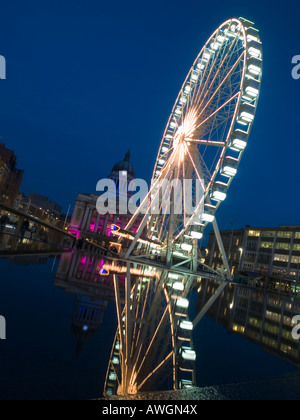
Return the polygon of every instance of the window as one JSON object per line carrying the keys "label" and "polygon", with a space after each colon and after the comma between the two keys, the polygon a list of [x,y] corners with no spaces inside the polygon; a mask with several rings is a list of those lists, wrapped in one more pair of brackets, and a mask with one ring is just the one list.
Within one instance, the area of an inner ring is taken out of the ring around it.
{"label": "window", "polygon": [[260,235],[260,231],[250,230],[249,229],[248,235],[254,237],[259,237]]}
{"label": "window", "polygon": [[295,234],[295,238],[298,239],[300,239],[300,232],[296,232]]}
{"label": "window", "polygon": [[293,263],[291,264],[300,264],[300,256],[292,256],[291,262]]}
{"label": "window", "polygon": [[259,255],[259,259],[262,260],[268,260],[269,259],[271,255],[269,254],[264,254],[260,253]]}
{"label": "window", "polygon": [[263,344],[264,344],[270,347],[277,348],[277,341],[267,337],[263,337],[262,340]]}
{"label": "window", "polygon": [[267,310],[266,313],[266,318],[272,321],[276,322],[280,322],[281,318],[281,315],[278,313]]}
{"label": "window", "polygon": [[290,244],[288,243],[277,243],[276,245],[276,249],[289,250],[290,250]]}
{"label": "window", "polygon": [[294,244],[293,246],[293,250],[296,251],[300,251],[300,244]]}
{"label": "window", "polygon": [[249,324],[255,327],[260,328],[262,323],[261,320],[257,319],[258,318],[251,317],[249,320]]}
{"label": "window", "polygon": [[283,231],[279,231],[278,233],[278,237],[281,238],[291,238],[292,236],[292,232]]}
{"label": "window", "polygon": [[263,238],[264,237],[274,238],[275,236],[275,231],[263,231],[262,234]]}
{"label": "window", "polygon": [[247,240],[247,247],[250,248],[254,248],[256,249],[258,245],[258,241],[249,240],[248,242]]}
{"label": "window", "polygon": [[274,259],[274,261],[285,262],[287,263],[289,260],[289,255],[287,255],[275,254]]}
{"label": "window", "polygon": [[233,328],[232,328],[234,332],[236,332],[244,334],[245,332],[245,327],[241,325],[237,324],[233,324]]}
{"label": "window", "polygon": [[278,334],[279,332],[279,327],[276,325],[271,324],[269,323],[265,323],[264,329],[268,332],[274,334]]}
{"label": "window", "polygon": [[273,242],[262,242],[261,244],[261,248],[273,248]]}
{"label": "window", "polygon": [[280,347],[280,349],[283,353],[288,354],[293,357],[297,358],[298,356],[298,354],[297,349],[295,349],[290,346],[285,344],[281,344]]}

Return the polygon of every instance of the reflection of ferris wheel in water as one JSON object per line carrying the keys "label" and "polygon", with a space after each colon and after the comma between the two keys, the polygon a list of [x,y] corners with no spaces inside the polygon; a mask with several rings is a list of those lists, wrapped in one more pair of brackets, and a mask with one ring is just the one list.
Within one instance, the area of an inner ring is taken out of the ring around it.
{"label": "reflection of ferris wheel in water", "polygon": [[[192,341],[192,330],[204,314],[200,313],[192,323],[188,317],[188,294],[198,278],[212,278],[220,280],[220,287],[208,305],[212,304],[231,278],[227,260],[215,218],[215,212],[227,195],[227,191],[235,175],[246,145],[254,118],[259,95],[262,72],[262,49],[258,30],[253,27],[253,23],[242,18],[225,21],[211,36],[197,57],[185,80],[176,100],[162,139],[154,169],[152,188],[140,208],[147,206],[147,210],[125,256],[127,263],[127,286],[124,309],[121,308],[116,277],[115,282],[119,324],[108,369],[105,387],[105,394],[130,394],[146,390],[155,389],[155,385],[168,386],[162,372],[173,372],[172,387],[176,389],[195,386],[194,366],[196,357]],[[197,245],[206,225],[212,221],[224,264],[222,275],[199,263]],[[194,207],[192,213],[187,207],[185,192],[181,190],[182,212],[174,212],[176,197],[174,180],[181,181],[180,185],[184,189],[186,179],[191,180],[190,197]],[[133,281],[131,274],[133,264],[141,270],[140,275]],[[126,226],[126,231],[130,230],[138,216],[138,211]],[[202,194],[199,198],[196,186],[201,184]],[[171,188],[163,188],[165,180],[170,181]],[[155,202],[157,207],[155,213],[149,199]],[[169,212],[164,211],[166,200],[169,204]]]}

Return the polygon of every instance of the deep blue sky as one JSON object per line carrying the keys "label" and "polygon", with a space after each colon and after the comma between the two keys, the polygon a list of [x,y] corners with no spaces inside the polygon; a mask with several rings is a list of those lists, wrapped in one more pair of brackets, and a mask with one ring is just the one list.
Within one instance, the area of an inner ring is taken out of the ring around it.
{"label": "deep blue sky", "polygon": [[128,148],[132,150],[132,160],[139,178],[150,178],[163,131],[175,99],[186,75],[196,56],[211,33],[227,18],[242,16],[255,22],[261,33],[264,55],[264,71],[260,101],[249,144],[227,198],[218,212],[220,228],[229,228],[232,221],[238,228],[247,224],[265,226],[284,224],[300,224],[299,212],[300,196],[298,192],[300,153],[299,133],[300,115],[300,81],[291,79],[292,57],[300,53],[300,38],[299,27],[300,5],[295,1],[278,3],[257,1],[184,1],[168,0],[103,2],[98,0],[31,1],[11,0],[7,3],[2,0],[0,18],[0,54],[5,56],[7,61],[7,81],[0,80],[0,133],[8,148],[14,149],[18,157],[18,166],[25,169],[22,191],[41,193],[62,204],[66,210],[80,192],[94,192],[98,180],[108,175],[114,163],[122,159]]}

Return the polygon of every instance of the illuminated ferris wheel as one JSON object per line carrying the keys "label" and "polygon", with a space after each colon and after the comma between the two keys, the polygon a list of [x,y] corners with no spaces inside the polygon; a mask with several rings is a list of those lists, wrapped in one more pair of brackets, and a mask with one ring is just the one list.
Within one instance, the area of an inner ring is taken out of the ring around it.
{"label": "illuminated ferris wheel", "polygon": [[[127,261],[127,290],[124,309],[117,301],[119,323],[106,380],[106,393],[132,393],[151,388],[151,381],[158,382],[159,375],[168,367],[173,374],[172,388],[195,386],[194,368],[195,356],[191,332],[199,319],[191,321],[188,316],[188,295],[197,278],[218,278],[219,274],[206,266],[206,272],[199,273],[198,241],[203,237],[204,230],[209,222],[213,225],[223,259],[226,280],[230,279],[229,267],[218,229],[215,217],[216,210],[226,198],[229,187],[236,174],[247,143],[255,115],[260,89],[262,74],[262,46],[258,31],[251,22],[241,18],[227,20],[212,34],[196,58],[179,92],[163,135],[154,169],[152,189],[126,227],[128,232],[139,215],[141,209],[146,207],[142,221],[126,254]],[[131,262],[137,264],[137,258],[131,259],[138,249],[143,273],[132,283],[130,274]],[[152,277],[145,274],[150,268],[156,272]],[[160,264],[153,263],[153,256],[159,257]],[[222,283],[219,292],[226,286]]]}
{"label": "illuminated ferris wheel", "polygon": [[[201,238],[206,224],[214,220],[215,213],[221,202],[225,200],[228,188],[236,174],[247,143],[254,118],[259,95],[262,73],[262,49],[258,30],[254,28],[252,23],[242,19],[231,19],[224,23],[213,33],[200,52],[193,64],[184,82],[176,100],[162,139],[154,169],[155,191],[158,191],[165,181],[179,179],[184,186],[184,180],[191,179],[194,183],[192,193],[192,203],[198,203],[192,214],[190,208],[186,210],[186,201],[183,196],[181,214],[172,215],[172,211],[167,214],[152,215],[147,221],[148,233],[161,241],[171,237],[177,240],[186,233],[192,238]],[[196,195],[195,181],[201,185],[203,194],[200,200]],[[161,211],[166,200],[161,199],[159,203]],[[154,197],[154,187],[148,195]],[[171,195],[170,190],[164,193]]]}

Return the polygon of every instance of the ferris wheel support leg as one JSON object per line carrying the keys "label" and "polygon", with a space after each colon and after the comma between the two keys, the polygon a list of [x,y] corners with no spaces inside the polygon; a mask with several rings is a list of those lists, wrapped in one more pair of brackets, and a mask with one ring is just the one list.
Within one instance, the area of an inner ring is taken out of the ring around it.
{"label": "ferris wheel support leg", "polygon": [[137,243],[137,242],[141,235],[147,223],[149,211],[149,209],[148,209],[146,214],[145,215],[133,240],[125,256],[126,259],[129,258],[135,247]]}
{"label": "ferris wheel support leg", "polygon": [[228,261],[223,243],[220,233],[219,228],[217,223],[216,218],[215,218],[212,223],[216,238],[222,258],[223,262],[224,265],[226,270],[226,274],[227,280],[231,281],[231,274]]}
{"label": "ferris wheel support leg", "polygon": [[213,220],[213,226],[218,245],[222,256],[223,263],[225,267],[226,271],[226,279],[221,283],[216,291],[212,297],[207,302],[194,320],[193,323],[194,328],[201,320],[214,303],[223,292],[226,287],[231,280],[231,275],[227,257],[223,243],[218,226],[216,219]]}

